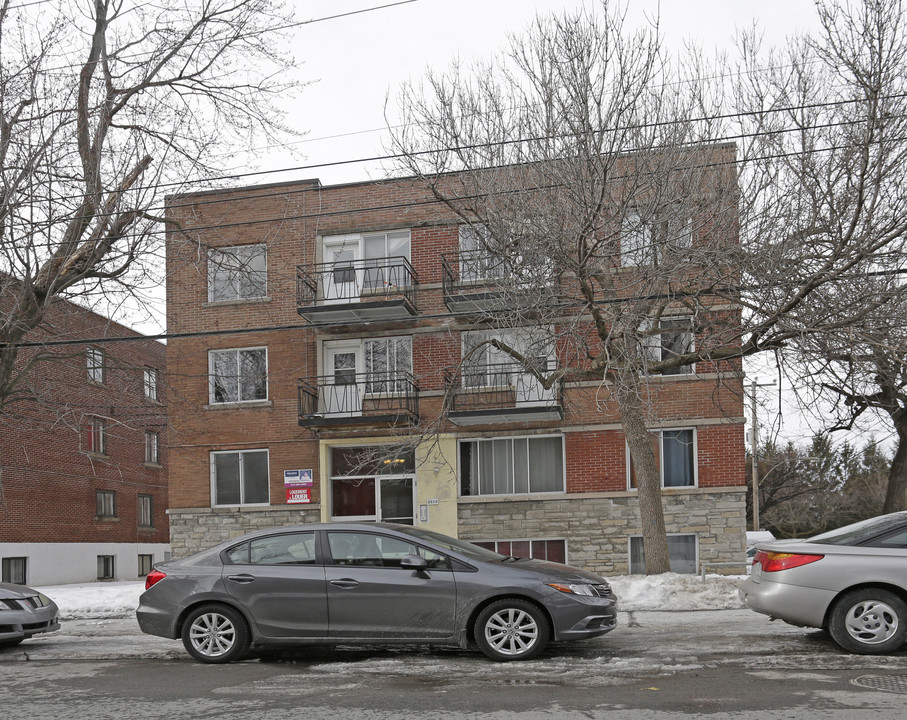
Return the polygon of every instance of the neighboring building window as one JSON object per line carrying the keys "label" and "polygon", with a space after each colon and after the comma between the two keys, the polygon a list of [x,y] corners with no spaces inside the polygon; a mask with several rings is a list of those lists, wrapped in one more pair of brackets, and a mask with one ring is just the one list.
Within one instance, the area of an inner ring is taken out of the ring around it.
{"label": "neighboring building window", "polygon": [[368,339],[363,342],[366,378],[367,384],[365,390],[366,394],[373,394],[393,392],[406,392],[408,388],[408,377],[412,371],[412,342],[410,337],[390,337],[386,338]]}
{"label": "neighboring building window", "polygon": [[85,451],[100,455],[107,455],[106,423],[102,418],[94,417],[88,418],[88,426],[85,432]]}
{"label": "neighboring building window", "polygon": [[377,446],[365,447],[344,447],[331,447],[330,490],[331,520],[382,521],[413,525],[414,521],[414,496],[415,458],[413,452],[396,452],[394,448]]}
{"label": "neighboring building window", "polygon": [[3,582],[23,585],[27,584],[27,557],[7,557],[2,559],[2,573],[0,573]]}
{"label": "neighboring building window", "polygon": [[267,349],[263,347],[209,351],[209,369],[210,377],[209,398],[210,404],[246,402],[267,399]]}
{"label": "neighboring building window", "polygon": [[266,297],[267,291],[267,256],[265,244],[208,249],[208,301],[212,302],[258,298]]}
{"label": "neighboring building window", "polygon": [[153,555],[149,554],[138,554],[138,578],[144,578],[149,574],[153,568]]}
{"label": "neighboring building window", "polygon": [[111,580],[115,578],[115,556],[111,555],[99,555],[97,558],[97,578],[99,581],[104,580]]}
{"label": "neighboring building window", "polygon": [[149,495],[139,494],[137,501],[137,508],[138,526],[145,528],[153,527],[153,496]]}
{"label": "neighboring building window", "polygon": [[482,440],[464,440],[459,443],[460,491],[462,496],[564,492],[565,486],[565,474],[563,436],[533,436]]}
{"label": "neighboring building window", "polygon": [[97,348],[89,347],[86,351],[87,374],[90,381],[103,385],[105,378],[105,359],[104,352]]}
{"label": "neighboring building window", "polygon": [[116,493],[113,491],[100,490],[96,492],[96,506],[98,518],[113,518],[117,517],[116,502]]}
{"label": "neighboring building window", "polygon": [[246,450],[239,451],[211,452],[211,474],[213,506],[269,504],[269,450]]}
{"label": "neighboring building window", "polygon": [[151,431],[145,431],[145,462],[147,463],[156,465],[160,463],[159,438],[159,433]]}
{"label": "neighboring building window", "polygon": [[[691,317],[661,318],[658,325],[659,332],[646,336],[646,349],[650,362],[657,362],[666,361],[694,351],[694,336]],[[689,374],[694,371],[694,364],[685,364],[661,371],[661,375],[672,375]]]}
{"label": "neighboring building window", "polygon": [[524,540],[473,541],[474,544],[506,556],[544,560],[561,563],[566,563],[566,541],[561,539]]}
{"label": "neighboring building window", "polygon": [[[682,574],[697,574],[697,554],[698,546],[696,534],[676,534],[667,536],[671,572]],[[631,536],[629,545],[630,565],[630,574],[646,574],[643,540],[641,536]]]}
{"label": "neighboring building window", "polygon": [[[697,452],[696,447],[696,434],[694,428],[683,429],[657,430],[650,433],[656,455],[662,487],[692,487],[696,485]],[[631,457],[627,448],[629,475],[629,487],[634,490],[637,486],[635,471]]]}
{"label": "neighboring building window", "polygon": [[639,267],[659,264],[668,254],[689,249],[692,245],[692,218],[680,216],[676,211],[668,218],[658,215],[643,218],[638,211],[629,211],[624,216],[621,228],[621,266],[626,267]]}
{"label": "neighboring building window", "polygon": [[147,399],[154,401],[158,401],[158,369],[148,367],[144,369],[143,376],[143,380],[144,394]]}

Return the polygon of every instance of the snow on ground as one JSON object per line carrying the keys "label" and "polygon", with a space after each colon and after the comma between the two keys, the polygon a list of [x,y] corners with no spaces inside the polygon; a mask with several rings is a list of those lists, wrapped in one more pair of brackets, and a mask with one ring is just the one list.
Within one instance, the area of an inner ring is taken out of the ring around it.
{"label": "snow on ground", "polygon": [[[741,604],[737,596],[737,587],[744,577],[707,575],[704,583],[699,575],[682,575],[670,573],[656,576],[619,576],[609,578],[622,611],[695,610],[710,610],[740,608]],[[121,581],[42,587],[41,591],[57,603],[62,619],[99,619],[132,617],[138,604],[138,599],[144,588],[144,581],[131,582]]]}

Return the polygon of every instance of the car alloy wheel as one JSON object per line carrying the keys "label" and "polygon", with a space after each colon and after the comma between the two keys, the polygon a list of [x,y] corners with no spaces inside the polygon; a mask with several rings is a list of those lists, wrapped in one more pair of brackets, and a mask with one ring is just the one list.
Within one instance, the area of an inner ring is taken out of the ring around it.
{"label": "car alloy wheel", "polygon": [[239,658],[246,653],[250,644],[250,634],[245,620],[235,609],[222,605],[204,605],[192,611],[187,617],[183,625],[182,637],[185,648],[194,659],[206,663],[225,663]]}
{"label": "car alloy wheel", "polygon": [[498,661],[527,660],[537,656],[547,644],[550,632],[547,619],[542,611],[535,605],[527,601],[516,599],[504,599],[491,604],[479,614],[475,627],[475,639],[481,650],[490,658]]}
{"label": "car alloy wheel", "polygon": [[863,588],[848,592],[839,599],[833,607],[829,623],[829,631],[835,641],[843,648],[851,652],[863,654],[882,654],[898,649],[907,640],[907,604],[899,597],[890,591],[874,588]]}

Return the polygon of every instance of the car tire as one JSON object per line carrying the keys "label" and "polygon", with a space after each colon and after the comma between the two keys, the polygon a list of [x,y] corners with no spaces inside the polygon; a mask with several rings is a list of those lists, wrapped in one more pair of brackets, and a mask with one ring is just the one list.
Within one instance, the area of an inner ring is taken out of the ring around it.
{"label": "car tire", "polygon": [[898,649],[907,640],[907,603],[897,595],[889,591],[877,588],[861,588],[844,593],[833,605],[829,619],[828,630],[836,643],[849,652],[861,654],[884,654]]}
{"label": "car tire", "polygon": [[250,633],[248,625],[243,616],[233,608],[218,604],[208,604],[196,608],[187,615],[182,626],[182,640],[187,652],[197,661],[210,664],[225,663],[241,658],[247,652],[250,645]]}
{"label": "car tire", "polygon": [[479,613],[474,626],[474,636],[479,647],[485,655],[493,660],[501,662],[532,659],[538,655],[548,643],[550,632],[548,620],[542,610],[529,601],[518,599],[503,599],[490,604]]}

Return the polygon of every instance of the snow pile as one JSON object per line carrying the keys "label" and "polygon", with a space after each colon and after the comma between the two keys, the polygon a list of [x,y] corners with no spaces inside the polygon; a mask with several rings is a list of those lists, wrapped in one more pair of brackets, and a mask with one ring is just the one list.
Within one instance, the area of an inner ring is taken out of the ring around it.
{"label": "snow pile", "polygon": [[[704,584],[699,575],[682,575],[670,573],[656,576],[621,576],[608,578],[619,601],[620,611],[713,610],[739,608],[741,604],[737,596],[737,586],[743,580],[742,576],[707,575]],[[144,588],[144,581],[132,582],[109,582],[45,587],[40,589],[57,603],[62,619],[103,619],[132,617],[138,604],[138,599]]]}
{"label": "snow pile", "polygon": [[705,583],[699,575],[667,573],[653,576],[625,576],[608,578],[619,601],[619,609],[625,611],[654,610],[674,611],[733,609],[743,607],[737,595],[737,588],[746,576],[732,576],[706,575]]}

